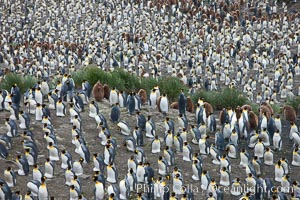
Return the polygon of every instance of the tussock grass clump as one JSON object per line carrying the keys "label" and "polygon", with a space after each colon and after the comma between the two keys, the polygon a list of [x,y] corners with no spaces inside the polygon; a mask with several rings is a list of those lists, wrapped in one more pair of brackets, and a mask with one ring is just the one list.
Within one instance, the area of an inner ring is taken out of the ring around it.
{"label": "tussock grass clump", "polygon": [[228,88],[226,88],[221,91],[208,91],[202,90],[198,92],[194,95],[192,97],[192,101],[196,104],[199,98],[203,98],[206,102],[210,103],[214,108],[215,109],[220,110],[225,107],[230,107],[235,108],[235,107],[244,105],[248,103],[248,99],[238,91],[239,90]]}
{"label": "tussock grass clump", "polygon": [[9,73],[5,75],[5,77],[2,81],[0,85],[1,90],[2,89],[7,89],[9,92],[13,84],[17,84],[20,89],[21,93],[24,93],[27,89],[31,87],[35,84],[37,80],[35,77],[31,76],[23,76],[19,74],[13,73]]}
{"label": "tussock grass clump", "polygon": [[177,101],[178,99],[178,97],[182,89],[185,91],[189,90],[188,89],[177,77],[165,77],[167,78],[160,79],[158,83],[159,89],[160,87],[161,94],[167,94],[168,97],[171,102],[173,101]]}

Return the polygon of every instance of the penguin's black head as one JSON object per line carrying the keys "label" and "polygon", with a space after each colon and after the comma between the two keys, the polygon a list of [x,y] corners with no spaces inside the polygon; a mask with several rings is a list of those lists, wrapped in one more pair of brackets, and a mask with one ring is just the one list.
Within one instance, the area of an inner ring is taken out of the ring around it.
{"label": "penguin's black head", "polygon": [[76,188],[74,187],[76,186],[72,185],[71,184],[70,189],[74,190]]}

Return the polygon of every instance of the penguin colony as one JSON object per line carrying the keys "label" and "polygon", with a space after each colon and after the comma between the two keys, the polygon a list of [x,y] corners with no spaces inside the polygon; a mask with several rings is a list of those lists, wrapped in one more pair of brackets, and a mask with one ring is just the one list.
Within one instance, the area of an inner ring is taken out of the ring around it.
{"label": "penguin colony", "polygon": [[[296,199],[300,197],[297,169],[300,165],[300,138],[295,110],[288,106],[282,107],[282,117],[273,111],[271,105],[299,95],[299,88],[294,89],[300,76],[299,12],[288,12],[286,3],[252,1],[247,2],[157,1],[128,2],[124,1],[46,1],[11,1],[5,0],[0,2],[1,14],[1,36],[0,69],[1,80],[9,72],[35,76],[40,80],[22,95],[17,84],[13,84],[10,91],[0,90],[1,125],[0,150],[1,164],[0,199],[128,199]],[[161,94],[157,86],[148,94],[140,88],[127,94],[102,84],[100,80],[92,87],[86,79],[77,88],[70,73],[90,64],[95,64],[107,72],[121,66],[127,71],[141,77],[159,78],[164,75],[179,77],[190,89],[189,94],[193,95],[198,89],[217,90],[222,86],[240,88],[250,100],[259,104],[259,117],[246,105],[235,108],[223,108],[218,117],[209,103],[200,98],[195,107],[183,92],[179,94],[177,102],[170,102],[166,94]],[[58,80],[55,86],[48,86],[54,76]],[[228,193],[214,188],[231,187]],[[272,186],[281,186],[282,190],[274,190]],[[282,123],[289,123],[287,132]],[[291,149],[283,155],[283,149]]]}

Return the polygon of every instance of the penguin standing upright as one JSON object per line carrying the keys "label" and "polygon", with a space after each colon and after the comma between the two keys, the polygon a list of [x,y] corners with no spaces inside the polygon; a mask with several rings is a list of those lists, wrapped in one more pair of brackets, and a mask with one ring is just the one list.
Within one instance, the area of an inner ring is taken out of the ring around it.
{"label": "penguin standing upright", "polygon": [[273,154],[272,150],[268,147],[266,147],[264,154],[264,164],[267,165],[273,165]]}
{"label": "penguin standing upright", "polygon": [[167,175],[168,171],[168,164],[166,160],[161,156],[159,156],[158,163],[158,174],[163,176]]}
{"label": "penguin standing upright", "polygon": [[156,91],[155,89],[152,89],[149,97],[149,105],[152,110],[154,110],[156,108],[157,104],[157,99],[158,101]]}
{"label": "penguin standing upright", "polygon": [[201,177],[202,172],[202,168],[201,164],[198,160],[194,160],[192,164],[192,173],[193,171],[192,179],[196,181],[199,181]]}
{"label": "penguin standing upright", "polygon": [[44,163],[45,169],[44,176],[47,178],[51,179],[52,177],[53,179],[54,173],[54,163],[48,158],[46,158],[45,165]]}
{"label": "penguin standing upright", "polygon": [[167,115],[169,108],[169,102],[166,94],[164,94],[158,99],[158,103],[159,111],[165,115]]}
{"label": "penguin standing upright", "polygon": [[84,161],[84,160],[81,156],[81,158],[73,163],[73,168],[72,168],[76,176],[79,176],[83,174],[83,168],[82,164]]}
{"label": "penguin standing upright", "polygon": [[115,88],[112,88],[109,95],[109,99],[110,105],[116,105],[114,104],[119,103],[118,94],[118,93]]}
{"label": "penguin standing upright", "polygon": [[144,183],[145,181],[145,168],[142,162],[139,162],[137,166],[136,172],[137,182],[138,183]]}
{"label": "penguin standing upright", "polygon": [[230,178],[230,174],[227,170],[226,167],[224,167],[221,169],[220,176],[220,185],[227,187],[229,186],[231,182]]}
{"label": "penguin standing upright", "polygon": [[135,108],[136,107],[135,104],[135,98],[132,92],[127,96],[127,108],[128,112],[130,115],[134,114]]}
{"label": "penguin standing upright", "polygon": [[61,99],[59,99],[56,104],[56,116],[59,117],[64,117],[66,114],[66,107],[64,103],[63,103]]}
{"label": "penguin standing upright", "polygon": [[20,111],[19,114],[19,118],[20,122],[19,127],[22,129],[29,129],[30,127],[30,117],[28,113],[23,111]]}
{"label": "penguin standing upright", "polygon": [[110,183],[114,184],[117,183],[118,177],[118,175],[117,170],[112,162],[108,164],[106,168],[107,173],[107,177],[106,180]]}
{"label": "penguin standing upright", "polygon": [[113,104],[111,109],[110,118],[113,123],[117,123],[119,121],[120,117],[120,112],[121,114],[120,110],[119,105],[118,103],[114,104]]}
{"label": "penguin standing upright", "polygon": [[282,147],[282,141],[279,129],[277,129],[274,134],[273,139],[273,146],[275,151],[281,151]]}
{"label": "penguin standing upright", "polygon": [[178,100],[178,106],[179,114],[185,115],[187,102],[187,99],[183,91],[183,89],[182,89],[179,95]]}
{"label": "penguin standing upright", "polygon": [[18,128],[15,120],[12,120],[8,118],[5,119],[5,124],[7,128],[7,133],[5,134],[9,137],[14,137],[18,136]]}
{"label": "penguin standing upright", "polygon": [[210,137],[206,136],[205,138],[201,138],[199,141],[199,146],[200,154],[206,155],[210,153],[209,152],[210,146],[208,141],[206,140]]}
{"label": "penguin standing upright", "polygon": [[11,167],[7,167],[7,168],[4,172],[4,179],[7,184],[10,188],[15,187],[16,183],[16,176],[14,172]]}
{"label": "penguin standing upright", "polygon": [[231,187],[232,188],[231,193],[231,195],[236,196],[240,196],[242,193],[242,186],[239,178],[235,178],[237,179],[233,180]]}
{"label": "penguin standing upright", "polygon": [[156,129],[155,124],[152,119],[151,116],[148,116],[148,118],[146,122],[146,137],[150,138],[154,138],[156,135]]}
{"label": "penguin standing upright", "polygon": [[48,152],[49,156],[49,159],[52,161],[59,161],[59,151],[58,147],[51,142],[50,142],[47,147],[49,154]]}
{"label": "penguin standing upright", "polygon": [[281,164],[281,163],[280,159],[275,166],[275,181],[277,182],[281,182],[282,178],[285,173],[284,169]]}
{"label": "penguin standing upright", "polygon": [[169,166],[170,166],[174,165],[175,161],[175,157],[173,152],[171,148],[168,146],[166,146],[163,152],[164,157],[166,160]]}
{"label": "penguin standing upright", "polygon": [[146,123],[147,121],[144,115],[140,113],[142,112],[138,111],[136,113],[137,127],[143,131],[146,131]]}
{"label": "penguin standing upright", "polygon": [[183,147],[183,160],[186,161],[192,161],[192,158],[193,152],[192,148],[190,144],[187,143],[189,142],[184,142]]}
{"label": "penguin standing upright", "polygon": [[220,163],[220,153],[219,149],[216,148],[214,144],[211,144],[210,150],[210,154],[212,157],[213,158],[212,163],[216,165],[219,165]]}
{"label": "penguin standing upright", "polygon": [[44,177],[43,177],[41,181],[41,185],[39,186],[38,193],[38,199],[44,200],[49,199],[49,196],[47,186],[45,181],[46,181]]}
{"label": "penguin standing upright", "polygon": [[136,127],[135,128],[133,132],[133,137],[134,137],[136,141],[136,145],[139,146],[144,146],[144,143],[143,134],[140,128]]}
{"label": "penguin standing upright", "polygon": [[265,145],[263,144],[263,140],[260,138],[259,138],[257,143],[255,144],[254,149],[254,155],[260,158],[263,158],[263,154],[265,150]]}
{"label": "penguin standing upright", "polygon": [[12,85],[11,92],[10,92],[12,96],[12,102],[17,105],[18,108],[20,106],[21,98],[21,94],[20,89],[16,83]]}
{"label": "penguin standing upright", "polygon": [[18,170],[18,175],[22,176],[30,174],[29,173],[29,165],[27,159],[25,157],[21,157],[21,155],[18,155],[16,158],[16,162],[19,169]]}
{"label": "penguin standing upright", "polygon": [[66,170],[65,171],[64,176],[65,174],[65,185],[70,186],[72,185],[71,181],[72,181],[75,175],[75,174],[72,169],[72,166],[68,166]]}
{"label": "penguin standing upright", "polygon": [[80,194],[80,191],[73,185],[71,185],[69,191],[70,200],[77,200]]}
{"label": "penguin standing upright", "polygon": [[32,179],[36,181],[40,182],[42,177],[44,176],[41,170],[36,163],[33,167],[32,175]]}
{"label": "penguin standing upright", "polygon": [[127,96],[125,92],[123,91],[119,91],[118,95],[119,103],[120,108],[123,108],[127,106],[127,101],[126,103],[127,97]]}
{"label": "penguin standing upright", "polygon": [[96,117],[99,112],[99,108],[97,102],[93,101],[92,100],[89,104],[89,117],[94,118]]}
{"label": "penguin standing upright", "polygon": [[96,178],[98,177],[94,177],[93,179],[95,183],[94,190],[94,194],[95,200],[100,200],[104,199],[105,195],[105,188],[102,182],[101,182]]}
{"label": "penguin standing upright", "polygon": [[290,163],[294,166],[300,166],[300,151],[298,147],[294,148],[294,149],[292,153],[292,163]]}

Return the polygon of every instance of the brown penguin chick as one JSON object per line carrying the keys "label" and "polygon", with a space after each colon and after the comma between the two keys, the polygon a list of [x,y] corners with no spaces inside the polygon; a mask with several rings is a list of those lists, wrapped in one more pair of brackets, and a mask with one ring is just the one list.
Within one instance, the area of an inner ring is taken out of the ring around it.
{"label": "brown penguin chick", "polygon": [[273,108],[270,106],[271,105],[265,102],[261,103],[262,106],[266,106],[269,110],[271,115],[272,114],[273,116],[274,113]]}
{"label": "brown penguin chick", "polygon": [[235,110],[237,120],[238,119],[241,117],[242,113],[242,108],[239,106],[238,105],[236,109]]}
{"label": "brown penguin chick", "polygon": [[204,102],[205,112],[206,110],[206,115],[207,117],[209,113],[213,113],[213,108],[211,104],[207,102]]}
{"label": "brown penguin chick", "polygon": [[249,111],[247,112],[252,111],[252,106],[246,104],[241,107],[242,110],[247,109]]}
{"label": "brown penguin chick", "polygon": [[170,109],[178,109],[179,105],[178,107],[178,102],[173,102],[172,104],[171,102]]}
{"label": "brown penguin chick", "polygon": [[147,102],[147,93],[144,89],[140,89],[138,93],[138,95],[139,95],[141,99],[141,103],[144,104]]}
{"label": "brown penguin chick", "polygon": [[224,113],[226,112],[226,108],[224,108],[220,111],[219,116],[219,120],[221,124],[224,124],[226,120],[226,117]]}
{"label": "brown penguin chick", "polygon": [[269,120],[269,119],[271,116],[272,115],[271,112],[268,107],[264,106],[260,106],[259,111],[260,111],[260,115],[261,117],[264,113],[265,114],[268,120]]}
{"label": "brown penguin chick", "polygon": [[296,120],[296,112],[293,107],[287,105],[283,107],[283,111],[284,119],[291,122],[295,122]]}
{"label": "brown penguin chick", "polygon": [[253,111],[249,111],[249,125],[251,130],[255,130],[257,128],[258,124],[258,117]]}
{"label": "brown penguin chick", "polygon": [[105,99],[109,99],[110,93],[110,89],[108,85],[106,84],[105,83],[103,87],[104,91],[104,97]]}
{"label": "brown penguin chick", "polygon": [[99,80],[93,87],[93,91],[92,89],[93,96],[96,101],[102,101],[104,96],[104,90],[102,85]]}
{"label": "brown penguin chick", "polygon": [[189,97],[187,97],[187,101],[186,110],[191,113],[194,113],[195,109],[194,108],[194,104],[191,98]]}

